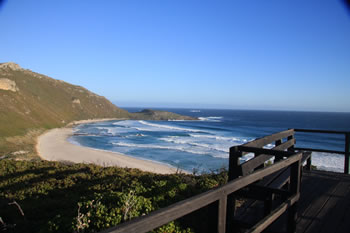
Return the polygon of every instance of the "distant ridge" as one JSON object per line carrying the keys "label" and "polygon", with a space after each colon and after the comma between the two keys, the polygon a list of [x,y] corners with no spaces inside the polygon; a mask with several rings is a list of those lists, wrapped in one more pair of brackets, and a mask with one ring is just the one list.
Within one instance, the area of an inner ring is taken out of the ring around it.
{"label": "distant ridge", "polygon": [[188,116],[184,116],[177,114],[165,111],[148,109],[145,109],[140,112],[134,113],[133,113],[132,117],[133,119],[152,120],[197,120],[197,118],[190,117]]}

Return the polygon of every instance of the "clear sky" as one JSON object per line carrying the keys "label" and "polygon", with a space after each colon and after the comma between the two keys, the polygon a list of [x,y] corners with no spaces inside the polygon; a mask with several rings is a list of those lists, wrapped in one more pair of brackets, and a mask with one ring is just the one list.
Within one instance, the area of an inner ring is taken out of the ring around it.
{"label": "clear sky", "polygon": [[350,112],[350,11],[341,0],[256,1],[186,0],[159,0],[69,1],[5,0],[0,8],[0,62],[13,61],[25,68],[84,87],[108,98],[119,106],[213,108],[293,110],[328,111],[343,111]]}

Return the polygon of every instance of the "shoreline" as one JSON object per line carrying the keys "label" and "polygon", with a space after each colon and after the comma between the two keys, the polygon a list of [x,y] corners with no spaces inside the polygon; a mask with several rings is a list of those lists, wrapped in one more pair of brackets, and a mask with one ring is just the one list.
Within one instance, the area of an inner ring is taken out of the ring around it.
{"label": "shoreline", "polygon": [[70,122],[66,127],[52,129],[40,135],[37,139],[36,150],[41,159],[51,161],[67,161],[77,163],[91,163],[103,166],[114,166],[132,168],[136,168],[143,171],[161,174],[173,174],[177,172],[188,173],[187,171],[177,169],[173,167],[153,161],[140,159],[117,152],[113,152],[95,149],[70,143],[67,139],[74,134],[73,127],[82,124],[114,120],[124,120],[119,118],[108,118],[104,119],[95,119]]}

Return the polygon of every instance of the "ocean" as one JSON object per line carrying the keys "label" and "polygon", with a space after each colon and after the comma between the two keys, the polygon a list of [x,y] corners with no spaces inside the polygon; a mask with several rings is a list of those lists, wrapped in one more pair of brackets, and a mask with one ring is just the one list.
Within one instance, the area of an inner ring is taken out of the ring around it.
{"label": "ocean", "polygon": [[[228,167],[229,147],[242,144],[255,139],[290,128],[297,128],[350,131],[350,113],[312,112],[284,111],[227,110],[199,109],[163,109],[157,109],[200,118],[198,121],[160,121],[128,120],[101,122],[79,125],[74,129],[77,134],[68,139],[72,143],[101,150],[120,152],[127,155],[166,164],[192,172],[195,171],[200,173],[209,172]],[[345,141],[343,135],[323,134],[310,134],[296,133],[296,146],[344,151]],[[312,164],[323,170],[342,172],[344,165],[344,155],[313,152],[312,157]],[[139,111],[143,108],[123,108],[131,112]],[[242,161],[252,157],[247,155]]]}

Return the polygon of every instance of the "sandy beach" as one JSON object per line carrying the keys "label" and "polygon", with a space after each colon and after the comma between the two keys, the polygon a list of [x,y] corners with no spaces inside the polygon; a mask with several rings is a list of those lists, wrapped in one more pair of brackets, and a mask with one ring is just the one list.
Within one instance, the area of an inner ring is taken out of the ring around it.
{"label": "sandy beach", "polygon": [[[92,163],[104,166],[113,166],[133,168],[137,168],[141,170],[162,174],[168,174],[175,173],[177,169],[163,164],[139,159],[119,153],[99,150],[72,144],[66,140],[73,135],[73,128],[69,127],[64,128],[58,128],[50,130],[38,137],[37,148],[39,156],[43,159],[51,161],[68,161],[76,163]],[[96,122],[102,120],[90,120],[88,121],[84,121],[74,122],[73,126],[82,123]],[[113,120],[112,118],[107,120]]]}

